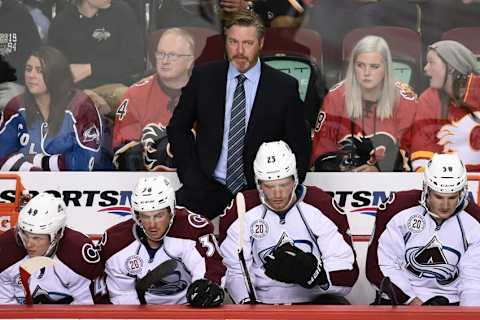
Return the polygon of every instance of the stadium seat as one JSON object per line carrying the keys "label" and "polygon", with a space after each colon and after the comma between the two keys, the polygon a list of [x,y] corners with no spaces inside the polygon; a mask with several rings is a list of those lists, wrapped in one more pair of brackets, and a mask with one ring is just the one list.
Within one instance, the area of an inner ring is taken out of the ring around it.
{"label": "stadium seat", "polygon": [[409,84],[418,91],[420,83],[420,76],[422,73],[422,44],[420,36],[417,32],[407,28],[386,26],[375,26],[377,27],[358,28],[351,31],[346,35],[343,41],[342,56],[342,60],[346,66],[351,53],[355,45],[359,40],[368,35],[374,35],[382,37],[386,40],[389,45],[392,55],[395,78]]}
{"label": "stadium seat", "polygon": [[443,33],[442,40],[453,40],[457,41],[461,43],[471,50],[478,56],[480,53],[480,26],[476,27],[467,27],[457,28],[451,29]]}

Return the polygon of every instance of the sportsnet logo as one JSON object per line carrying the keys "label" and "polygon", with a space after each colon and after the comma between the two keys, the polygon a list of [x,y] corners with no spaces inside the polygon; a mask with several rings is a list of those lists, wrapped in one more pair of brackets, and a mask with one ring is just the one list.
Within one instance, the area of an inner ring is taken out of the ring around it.
{"label": "sportsnet logo", "polygon": [[[133,192],[124,190],[122,191],[107,190],[103,191],[97,190],[65,190],[61,191],[53,190],[46,190],[46,192],[53,194],[55,197],[62,198],[67,207],[82,207],[87,209],[94,209],[98,213],[105,214],[105,213],[123,217],[130,215],[131,193]],[[15,190],[5,190],[0,193],[0,202],[7,202],[12,203],[15,199]],[[36,190],[30,190],[30,194],[34,196],[40,192]]]}
{"label": "sportsnet logo", "polygon": [[392,192],[378,191],[363,191],[344,191],[326,192],[329,194],[335,199],[337,206],[335,208],[343,213],[347,213],[366,215],[374,217],[377,213],[378,207],[388,199],[391,193]]}

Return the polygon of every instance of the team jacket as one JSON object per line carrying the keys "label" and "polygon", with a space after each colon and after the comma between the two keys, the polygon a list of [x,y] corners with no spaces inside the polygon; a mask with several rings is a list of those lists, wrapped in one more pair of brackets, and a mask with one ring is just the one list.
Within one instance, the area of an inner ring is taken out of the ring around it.
{"label": "team jacket", "polygon": [[175,259],[178,264],[176,270],[166,276],[160,281],[151,285],[145,295],[146,304],[186,304],[186,289],[195,280],[206,278],[220,285],[225,272],[213,233],[213,225],[200,215],[190,213],[186,209],[177,207],[173,224],[163,240],[163,244],[157,251],[147,250],[143,232],[131,219],[116,225],[107,230],[101,241],[102,245],[101,253],[102,259],[105,264],[106,282],[111,302],[115,304],[140,304],[135,287],[136,281],[144,277],[148,272],[167,260]]}
{"label": "team jacket", "polygon": [[[92,294],[89,287],[101,271],[100,257],[89,238],[81,233],[66,227],[56,252],[53,258],[55,262],[54,266],[45,268],[33,274],[28,282],[34,304],[38,303],[45,304],[93,304]],[[17,236],[13,228],[0,236],[0,249],[2,256],[0,263],[0,304],[25,304],[25,294],[20,281],[19,265],[29,258],[27,253],[21,241]]]}
{"label": "team jacket", "polygon": [[146,79],[132,85],[125,93],[122,103],[118,106],[116,114],[113,138],[113,146],[114,150],[128,142],[133,141],[139,141],[142,135],[143,128],[150,123],[155,123],[160,125],[166,127],[172,115],[173,110],[177,103],[181,90],[163,89],[159,83],[158,75],[152,75]]}
{"label": "team jacket", "polygon": [[[412,144],[412,157],[411,155],[413,169],[417,171],[424,167],[431,158],[434,153],[439,153],[456,152],[466,166],[468,171],[480,171],[480,123],[465,111],[457,106],[451,101],[448,107],[448,115],[446,119],[442,119],[441,114],[441,104],[438,90],[429,87],[420,97],[415,122],[414,132]],[[477,117],[480,117],[480,105],[476,104],[471,106]]]}
{"label": "team jacket", "polygon": [[394,193],[377,213],[373,238],[368,248],[366,274],[369,281],[379,289],[383,277],[389,277],[394,286],[394,290],[400,303],[409,303],[413,298],[419,297],[423,302],[438,295],[448,298],[450,303],[460,302],[460,305],[480,305],[480,209],[472,202],[463,210],[452,216],[439,225],[434,220],[419,203],[422,191],[415,190]]}
{"label": "team jacket", "polygon": [[[335,210],[332,204],[333,199],[319,188],[299,186],[300,197],[296,203],[285,215],[283,219],[276,213],[261,204],[257,190],[251,190],[244,192],[247,211],[245,215],[243,244],[244,256],[256,294],[257,299],[262,302],[271,304],[284,303],[299,303],[312,301],[315,297],[323,293],[329,293],[341,295],[348,295],[358,276],[358,269],[350,235],[348,222],[346,216]],[[295,245],[306,252],[310,252],[323,261],[324,268],[327,272],[329,287],[324,291],[319,286],[311,289],[307,289],[297,284],[289,284],[280,282],[267,277],[263,266],[265,256],[271,253],[286,236],[293,241]],[[234,200],[221,217],[220,224],[220,248],[227,271],[225,286],[234,301],[238,303],[247,298],[248,295],[238,255],[241,222],[238,218],[236,200]]]}
{"label": "team jacket", "polygon": [[320,156],[326,153],[339,150],[339,143],[343,140],[353,135],[371,138],[374,143],[376,148],[375,152],[378,157],[382,157],[381,152],[389,152],[389,150],[396,150],[398,145],[404,153],[410,150],[408,129],[413,123],[414,117],[416,110],[416,102],[417,96],[408,85],[399,82],[395,83],[400,93],[398,102],[394,108],[392,118],[381,120],[375,118],[375,113],[376,104],[372,105],[369,111],[364,110],[364,117],[357,119],[351,120],[347,113],[345,103],[345,86],[343,82],[333,87],[325,98],[322,108],[319,113],[313,136],[311,160],[312,163]]}
{"label": "team jacket", "polygon": [[62,170],[77,171],[85,171],[104,167],[103,159],[101,150],[102,136],[102,123],[100,115],[93,103],[84,92],[78,91],[72,98],[65,111],[62,125],[58,132],[54,135],[47,133],[48,125],[38,112],[29,128],[26,123],[26,108],[31,107],[24,105],[21,95],[11,100],[0,117],[0,171],[27,171],[33,168],[42,168],[42,158],[49,155],[49,170],[54,171]]}

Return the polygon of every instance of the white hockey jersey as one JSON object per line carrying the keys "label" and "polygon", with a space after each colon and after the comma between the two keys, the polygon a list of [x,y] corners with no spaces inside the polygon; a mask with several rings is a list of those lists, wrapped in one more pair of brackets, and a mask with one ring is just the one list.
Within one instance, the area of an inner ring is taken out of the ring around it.
{"label": "white hockey jersey", "polygon": [[396,296],[400,303],[408,303],[416,297],[424,301],[438,295],[448,298],[450,303],[460,303],[460,305],[473,305],[480,306],[480,209],[472,202],[463,210],[444,221],[439,225],[426,211],[419,203],[421,196],[421,191],[416,190],[394,193],[388,200],[385,207],[379,211],[376,218],[374,235],[368,249],[366,274],[369,281],[379,289],[383,277],[390,277]]}
{"label": "white hockey jersey", "polygon": [[[276,304],[284,304],[310,302],[320,295],[326,293],[341,295],[347,295],[358,277],[358,269],[353,248],[346,216],[338,212],[332,205],[333,198],[318,188],[299,186],[299,190],[301,195],[295,205],[282,217],[261,204],[257,190],[251,190],[244,192],[247,211],[245,215],[243,243],[244,256],[256,294],[256,299],[263,303]],[[303,287],[297,284],[287,284],[272,279],[266,276],[264,268],[265,256],[271,253],[286,236],[293,241],[294,245],[306,252],[310,252],[323,261],[323,265],[326,271],[329,283],[327,290],[323,290],[319,286],[309,289]],[[223,257],[223,261],[227,268],[225,287],[235,302],[239,303],[248,297],[248,292],[244,280],[238,254],[241,223],[238,218],[236,202],[234,200],[221,217],[220,224],[220,249]]]}
{"label": "white hockey jersey", "polygon": [[[60,241],[56,253],[52,258],[55,262],[54,266],[44,268],[31,275],[29,282],[29,287],[32,298],[34,304],[93,304],[92,294],[90,288],[92,282],[101,272],[100,257],[89,238],[81,233],[65,227],[64,234]],[[19,265],[29,257],[20,239],[19,240],[13,228],[0,236],[0,251],[3,252],[0,264],[0,304],[25,304],[25,294],[20,280]]]}
{"label": "white hockey jersey", "polygon": [[168,233],[163,239],[163,245],[157,250],[148,249],[144,244],[146,240],[143,232],[132,219],[118,224],[107,230],[101,241],[101,255],[105,265],[106,281],[111,303],[116,304],[141,304],[135,288],[136,282],[144,277],[148,272],[167,260],[172,259],[177,260],[177,268],[157,282],[150,285],[145,294],[145,300],[147,304],[187,304],[186,292],[189,285],[196,280],[206,278],[220,285],[225,272],[225,268],[219,255],[218,246],[213,231],[213,225],[202,216],[189,212],[185,208],[176,207],[174,221]]}

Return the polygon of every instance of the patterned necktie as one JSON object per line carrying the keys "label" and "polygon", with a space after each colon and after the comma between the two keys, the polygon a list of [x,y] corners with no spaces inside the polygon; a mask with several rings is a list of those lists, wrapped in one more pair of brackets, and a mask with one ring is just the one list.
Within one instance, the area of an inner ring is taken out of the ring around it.
{"label": "patterned necktie", "polygon": [[228,151],[227,166],[226,185],[229,190],[234,194],[241,190],[246,183],[243,166],[243,152],[244,140],[246,129],[245,119],[246,109],[246,103],[245,92],[243,83],[247,78],[242,74],[237,75],[237,85],[234,94],[231,112],[230,125],[228,137]]}

